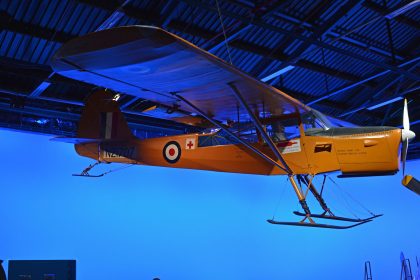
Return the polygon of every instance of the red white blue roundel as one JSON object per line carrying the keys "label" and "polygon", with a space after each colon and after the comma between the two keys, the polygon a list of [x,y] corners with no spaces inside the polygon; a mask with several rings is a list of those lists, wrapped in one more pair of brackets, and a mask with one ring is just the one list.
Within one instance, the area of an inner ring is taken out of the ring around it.
{"label": "red white blue roundel", "polygon": [[169,141],[164,147],[163,152],[163,156],[167,162],[171,163],[172,164],[176,163],[180,158],[181,156],[181,148],[179,144],[175,141]]}

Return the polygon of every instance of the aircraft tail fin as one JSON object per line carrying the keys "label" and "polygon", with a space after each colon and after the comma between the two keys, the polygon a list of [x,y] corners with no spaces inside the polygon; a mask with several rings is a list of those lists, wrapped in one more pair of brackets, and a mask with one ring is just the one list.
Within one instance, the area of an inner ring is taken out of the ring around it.
{"label": "aircraft tail fin", "polygon": [[77,134],[77,138],[84,139],[100,139],[103,141],[116,140],[125,141],[134,138],[134,136],[129,128],[124,116],[120,110],[118,102],[114,98],[110,91],[100,90],[95,92],[90,96],[85,104],[85,107],[82,113]]}

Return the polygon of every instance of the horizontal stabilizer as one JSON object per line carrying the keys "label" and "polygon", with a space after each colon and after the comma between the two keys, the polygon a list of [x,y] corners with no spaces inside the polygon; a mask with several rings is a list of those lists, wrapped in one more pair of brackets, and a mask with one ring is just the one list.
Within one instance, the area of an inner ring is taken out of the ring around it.
{"label": "horizontal stabilizer", "polygon": [[63,137],[60,136],[49,139],[52,141],[62,142],[74,144],[79,144],[96,143],[100,143],[106,141],[103,139],[83,138],[71,137]]}
{"label": "horizontal stabilizer", "polygon": [[420,181],[417,180],[417,179],[410,175],[405,175],[402,182],[403,185],[412,191],[420,195]]}

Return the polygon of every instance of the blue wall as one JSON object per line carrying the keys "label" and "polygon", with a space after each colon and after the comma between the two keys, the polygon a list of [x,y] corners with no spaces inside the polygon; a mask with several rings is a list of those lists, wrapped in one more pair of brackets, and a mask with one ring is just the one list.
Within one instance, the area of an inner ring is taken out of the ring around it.
{"label": "blue wall", "polygon": [[[420,197],[400,186],[401,176],[354,179],[333,179],[347,192],[372,210],[386,215],[373,222],[346,231],[275,226],[265,222],[275,212],[279,219],[294,219],[290,211],[298,209],[295,197],[285,178],[230,174],[139,166],[132,167],[98,179],[71,177],[71,173],[79,171],[92,161],[76,156],[72,145],[47,141],[48,137],[0,130],[1,175],[0,196],[0,259],[77,259],[78,279],[151,279],[155,277],[168,279],[362,279],[364,261],[370,260],[373,266],[374,279],[400,279],[399,253],[402,249],[414,264],[416,255],[420,256],[420,227],[418,215],[420,211]],[[332,205],[347,213],[338,187],[329,182],[326,193]],[[420,178],[420,161],[408,162],[408,170]]]}

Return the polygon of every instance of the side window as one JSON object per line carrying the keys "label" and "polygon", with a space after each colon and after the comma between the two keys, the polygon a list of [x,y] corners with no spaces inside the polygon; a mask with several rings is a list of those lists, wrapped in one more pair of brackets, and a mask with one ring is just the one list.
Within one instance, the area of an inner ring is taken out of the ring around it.
{"label": "side window", "polygon": [[299,128],[298,119],[296,118],[289,118],[287,119],[282,119],[274,120],[266,125],[266,126],[268,133],[273,140],[275,142],[279,142],[289,140],[300,136],[300,132]]}

